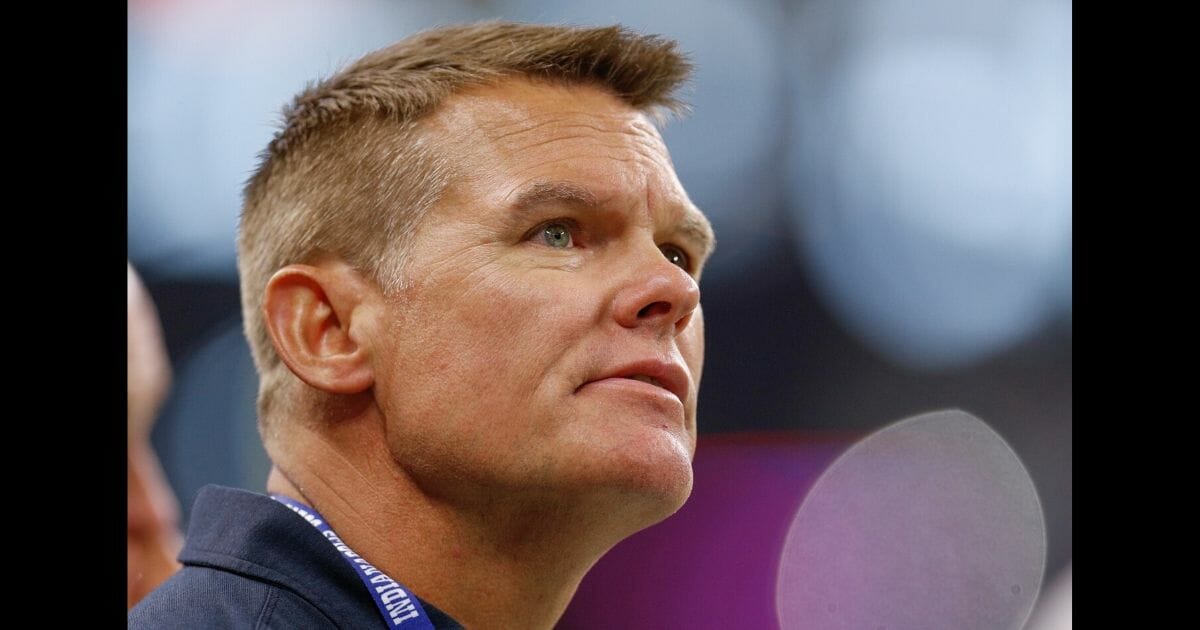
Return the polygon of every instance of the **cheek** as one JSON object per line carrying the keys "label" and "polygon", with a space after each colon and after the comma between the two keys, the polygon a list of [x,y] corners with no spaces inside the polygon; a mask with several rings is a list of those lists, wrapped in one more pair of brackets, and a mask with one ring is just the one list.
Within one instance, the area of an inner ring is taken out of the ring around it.
{"label": "cheek", "polygon": [[471,275],[479,280],[471,284],[446,285],[438,291],[412,294],[391,328],[388,357],[381,365],[387,374],[380,382],[398,404],[390,413],[435,414],[446,420],[472,421],[478,416],[515,415],[513,406],[531,405],[550,388],[562,389],[570,375],[563,372],[562,357],[588,324],[586,309],[574,303],[570,290],[536,282],[536,273],[531,280],[520,280],[495,269],[482,269]]}
{"label": "cheek", "polygon": [[[469,371],[508,372],[516,382],[520,376],[542,378],[554,367],[567,347],[581,333],[586,321],[570,290],[536,282],[536,277],[524,280],[494,278],[495,282],[477,288],[447,309],[454,319],[452,324],[460,333],[460,341],[469,350],[462,358],[462,368]],[[484,359],[484,363],[474,363],[468,359]]]}
{"label": "cheek", "polygon": [[572,350],[595,323],[583,304],[568,292],[546,290],[545,283],[519,282],[496,272],[462,292],[427,294],[412,301],[393,329],[385,356],[378,362],[386,372],[377,380],[376,397],[387,419],[389,448],[395,458],[425,480],[475,478],[514,477],[536,464],[530,445],[546,438],[562,420],[563,401],[568,400],[576,375]]}

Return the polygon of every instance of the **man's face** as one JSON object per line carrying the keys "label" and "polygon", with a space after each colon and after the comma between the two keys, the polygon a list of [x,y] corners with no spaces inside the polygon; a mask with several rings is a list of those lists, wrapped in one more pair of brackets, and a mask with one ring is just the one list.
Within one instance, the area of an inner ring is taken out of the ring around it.
{"label": "man's face", "polygon": [[455,95],[429,120],[428,128],[459,166],[459,174],[419,228],[409,260],[406,288],[383,301],[385,327],[372,352],[376,398],[385,416],[392,455],[429,491],[447,496],[507,496],[515,491],[542,499],[599,492],[613,500],[646,497],[665,517],[688,497],[696,435],[696,405],[704,351],[704,333],[697,278],[711,247],[711,228],[679,184],[659,134],[644,116],[598,88],[512,81]]}

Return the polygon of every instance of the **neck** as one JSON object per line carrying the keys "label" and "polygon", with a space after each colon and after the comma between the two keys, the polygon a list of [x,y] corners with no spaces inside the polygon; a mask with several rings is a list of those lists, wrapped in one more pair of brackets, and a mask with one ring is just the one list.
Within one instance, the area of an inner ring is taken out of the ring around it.
{"label": "neck", "polygon": [[353,550],[416,594],[470,628],[551,628],[558,621],[586,572],[615,543],[641,527],[628,524],[645,516],[624,514],[618,506],[631,504],[618,496],[594,497],[590,500],[565,502],[559,497],[496,497],[467,506],[431,496],[389,455],[381,435],[366,435],[374,423],[354,422],[317,430],[299,426],[289,440],[290,457],[285,453],[271,453],[277,464],[268,480],[268,491],[301,499],[319,511],[334,530]]}

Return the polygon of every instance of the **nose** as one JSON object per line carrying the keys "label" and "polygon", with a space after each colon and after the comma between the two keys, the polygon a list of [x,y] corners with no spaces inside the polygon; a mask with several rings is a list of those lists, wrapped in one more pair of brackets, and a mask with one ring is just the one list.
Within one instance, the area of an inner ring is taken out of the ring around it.
{"label": "nose", "polygon": [[614,317],[620,325],[630,329],[645,328],[660,334],[674,336],[682,332],[688,325],[699,303],[700,293],[696,280],[682,268],[672,263],[655,247],[653,253],[639,258],[617,293],[614,305]]}

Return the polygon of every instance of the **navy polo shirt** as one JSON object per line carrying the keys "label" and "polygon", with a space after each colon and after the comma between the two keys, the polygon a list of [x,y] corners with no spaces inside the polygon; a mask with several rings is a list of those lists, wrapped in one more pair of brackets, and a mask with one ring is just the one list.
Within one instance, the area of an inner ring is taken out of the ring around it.
{"label": "navy polo shirt", "polygon": [[[318,530],[287,507],[265,495],[211,484],[200,490],[193,508],[185,545],[178,560],[185,566],[129,611],[129,628],[387,628],[372,597],[355,571]],[[462,629],[461,625],[437,608],[417,598],[436,629]]]}

